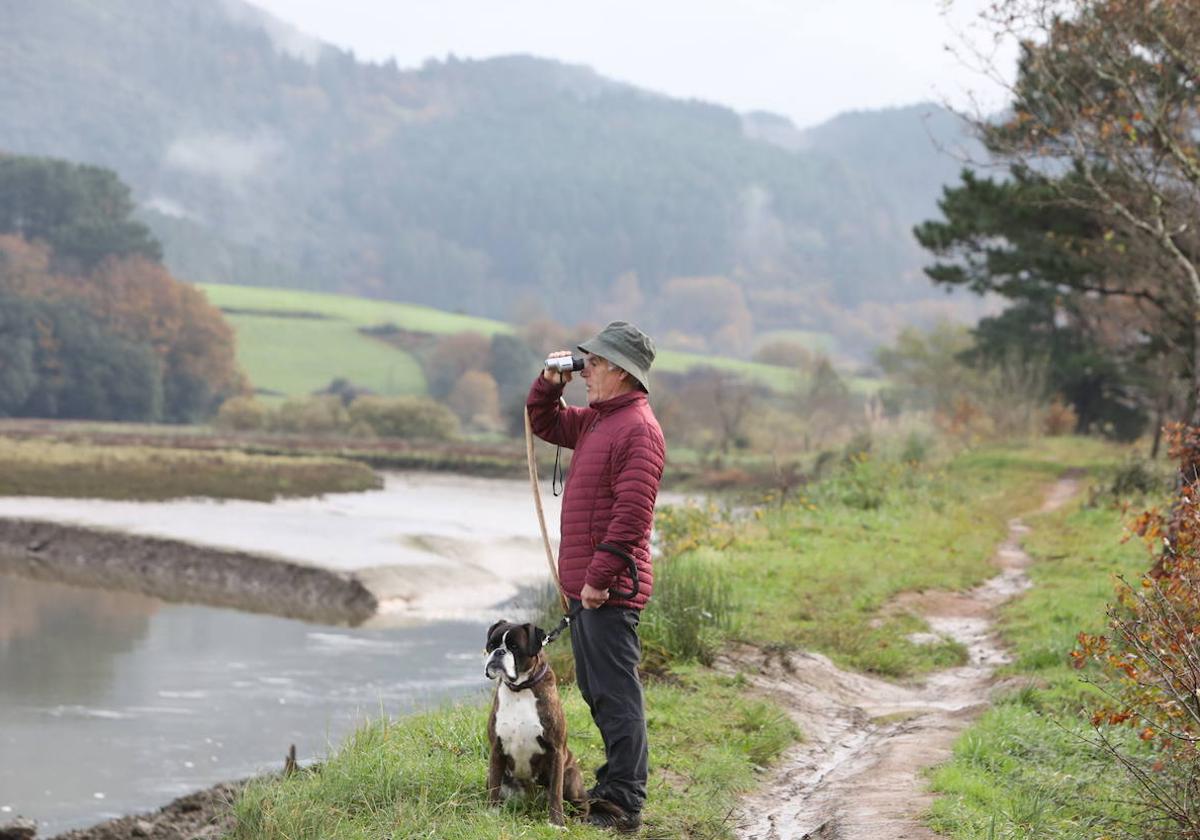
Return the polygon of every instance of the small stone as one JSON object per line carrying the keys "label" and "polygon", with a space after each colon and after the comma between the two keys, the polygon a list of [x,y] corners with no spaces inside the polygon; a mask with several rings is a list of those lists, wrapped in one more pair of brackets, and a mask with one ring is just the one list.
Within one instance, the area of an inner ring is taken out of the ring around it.
{"label": "small stone", "polygon": [[153,823],[143,820],[136,820],[131,830],[131,834],[135,837],[148,837],[152,835],[154,827]]}
{"label": "small stone", "polygon": [[17,817],[16,819],[0,825],[0,840],[33,840],[37,834],[37,825],[35,821],[27,818]]}

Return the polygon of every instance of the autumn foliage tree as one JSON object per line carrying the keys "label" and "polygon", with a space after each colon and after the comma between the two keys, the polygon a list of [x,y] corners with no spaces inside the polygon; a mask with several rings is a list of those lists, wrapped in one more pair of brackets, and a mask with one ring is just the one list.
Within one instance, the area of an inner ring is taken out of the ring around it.
{"label": "autumn foliage tree", "polygon": [[[0,404],[0,413],[185,422],[208,418],[224,398],[245,389],[235,362],[233,332],[220,313],[198,290],[174,278],[157,258],[157,246],[141,226],[127,218],[132,209],[127,191],[112,174],[59,162],[36,161],[25,167],[13,165],[23,159],[0,158],[0,182],[16,185],[0,204],[0,295],[41,305],[35,308],[59,332],[95,335],[84,344],[58,341],[47,333],[41,342],[44,390],[55,390],[52,368],[96,369],[87,359],[73,357],[85,347],[102,348],[113,366],[128,365],[131,377],[141,375],[145,366],[130,360],[145,358],[153,371],[155,396],[118,406],[120,390],[105,386],[109,396],[99,401],[60,400]],[[13,332],[0,340],[0,358],[17,352],[18,340]],[[77,378],[72,390],[102,387],[83,376]],[[76,327],[81,319],[91,324]]]}
{"label": "autumn foliage tree", "polygon": [[[1200,495],[1200,429],[1176,424],[1169,433],[1171,455],[1178,459],[1185,479],[1169,516],[1152,509],[1138,517],[1134,530],[1159,552],[1154,568],[1137,583],[1119,582],[1116,603],[1108,610],[1110,633],[1102,635],[1079,634],[1079,648],[1071,654],[1078,668],[1091,661],[1099,668],[1098,684],[1109,700],[1093,711],[1092,720],[1105,750],[1135,778],[1149,817],[1142,836],[1193,840],[1200,837]],[[1122,739],[1107,732],[1114,727],[1131,727],[1150,748],[1145,753],[1127,749]]]}

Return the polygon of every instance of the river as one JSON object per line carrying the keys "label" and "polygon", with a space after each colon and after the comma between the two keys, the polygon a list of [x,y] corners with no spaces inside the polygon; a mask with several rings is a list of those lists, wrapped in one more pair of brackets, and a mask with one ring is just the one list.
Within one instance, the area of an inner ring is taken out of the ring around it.
{"label": "river", "polygon": [[90,824],[111,816],[152,809],[188,791],[278,768],[291,743],[302,757],[321,756],[368,716],[403,714],[454,697],[481,695],[486,689],[481,654],[486,622],[456,621],[377,629],[330,628],[284,619],[188,605],[166,604],[143,596],[88,590],[0,575],[0,823],[17,813],[37,820],[44,834]]}
{"label": "river", "polygon": [[[321,757],[366,717],[403,714],[453,698],[482,697],[489,687],[481,672],[484,629],[523,586],[546,581],[545,563],[527,483],[438,475],[392,474],[380,491],[272,503],[195,501],[131,503],[65,499],[0,498],[0,514],[103,527],[270,554],[356,573],[390,571],[428,591],[363,628],[336,628],[200,606],[167,603],[139,595],[84,589],[0,575],[0,824],[18,814],[38,820],[43,835],[85,825],[116,815],[154,809],[182,793],[279,767],[291,743],[304,761]],[[551,528],[557,529],[557,500],[546,498]]]}

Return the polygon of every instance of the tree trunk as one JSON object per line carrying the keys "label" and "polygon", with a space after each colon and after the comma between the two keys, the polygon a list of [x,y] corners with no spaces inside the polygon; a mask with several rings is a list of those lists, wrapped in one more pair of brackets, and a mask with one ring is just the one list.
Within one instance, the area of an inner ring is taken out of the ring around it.
{"label": "tree trunk", "polygon": [[1200,427],[1200,311],[1196,311],[1193,317],[1192,352],[1190,386],[1186,414],[1188,424],[1194,427]]}
{"label": "tree trunk", "polygon": [[1154,433],[1150,455],[1150,460],[1156,460],[1159,456],[1162,438],[1163,426],[1165,422],[1165,413],[1161,403],[1155,411],[1154,429]]}

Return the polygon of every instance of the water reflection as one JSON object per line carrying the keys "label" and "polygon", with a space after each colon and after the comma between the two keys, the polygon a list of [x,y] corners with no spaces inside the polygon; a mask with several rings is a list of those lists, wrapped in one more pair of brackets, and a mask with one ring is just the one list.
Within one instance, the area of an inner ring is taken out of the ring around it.
{"label": "water reflection", "polygon": [[211,608],[164,604],[148,598],[0,577],[0,807],[41,820],[44,834],[90,823],[109,816],[153,808],[184,792],[277,766],[290,743],[295,743],[301,756],[318,756],[367,716],[403,713],[453,697],[486,691],[478,665],[484,622],[447,622],[408,628],[349,630]]}
{"label": "water reflection", "polygon": [[0,575],[0,703],[40,702],[49,697],[62,704],[85,703],[90,695],[111,682],[115,657],[133,650],[145,637],[149,620],[158,608],[158,601],[134,594],[89,590]]}

